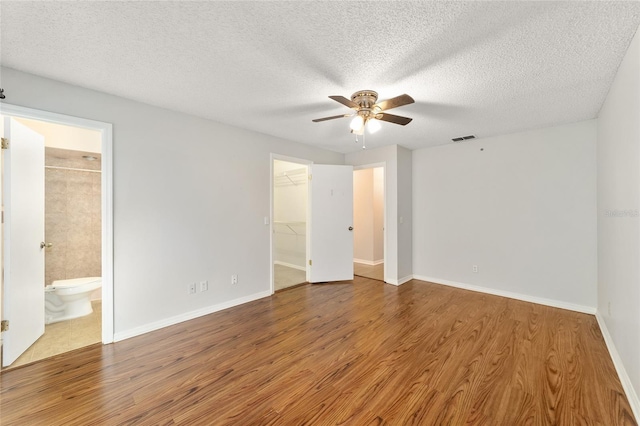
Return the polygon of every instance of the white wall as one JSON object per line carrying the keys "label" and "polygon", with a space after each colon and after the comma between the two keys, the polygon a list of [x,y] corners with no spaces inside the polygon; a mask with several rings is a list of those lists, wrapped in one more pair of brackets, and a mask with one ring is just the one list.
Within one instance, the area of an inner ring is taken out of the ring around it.
{"label": "white wall", "polygon": [[[114,274],[115,332],[122,336],[164,323],[171,318],[179,318],[236,300],[270,293],[270,268],[269,226],[263,225],[263,217],[269,217],[270,153],[310,159],[318,163],[343,164],[343,155],[283,140],[39,77],[2,67],[2,85],[7,95],[7,103],[106,122],[113,123],[114,181]],[[209,279],[209,291],[192,295],[187,292],[189,282]],[[238,274],[239,283],[233,287],[230,283],[231,274]]]}
{"label": "white wall", "polygon": [[[593,311],[596,305],[596,160],[595,156],[596,122],[593,120],[572,124],[413,151],[413,276],[454,282],[559,302]],[[472,273],[472,265],[478,265],[479,273]]]}
{"label": "white wall", "polygon": [[622,377],[623,385],[627,380],[627,393],[635,411],[636,417],[640,419],[640,403],[638,399],[640,392],[640,220],[638,213],[640,206],[640,33],[636,33],[627,53],[619,68],[615,79],[598,117],[598,142],[597,146],[598,170],[597,188],[598,195],[598,316],[603,319],[628,378]]}

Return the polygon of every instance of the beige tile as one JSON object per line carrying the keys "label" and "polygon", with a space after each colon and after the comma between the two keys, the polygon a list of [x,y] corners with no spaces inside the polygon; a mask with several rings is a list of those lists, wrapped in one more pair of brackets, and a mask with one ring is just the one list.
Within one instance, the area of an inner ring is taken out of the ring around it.
{"label": "beige tile", "polygon": [[49,267],[45,267],[45,277],[46,285],[50,284],[54,281],[66,279],[66,273],[64,267],[60,266],[55,268]]}
{"label": "beige tile", "polygon": [[[68,170],[68,178],[69,184],[74,183],[86,183],[91,184],[93,179],[93,172],[91,172],[80,170]],[[82,168],[85,169],[87,168]]]}
{"label": "beige tile", "polygon": [[79,213],[84,214],[90,214],[92,211],[92,194],[85,194],[74,192],[69,192],[67,195],[67,204],[68,202],[67,210],[69,214]]}
{"label": "beige tile", "polygon": [[96,213],[98,214],[92,214],[91,217],[91,228],[95,235],[101,236],[102,222],[102,218],[100,213]]}
{"label": "beige tile", "polygon": [[97,214],[101,214],[101,196],[99,192],[96,194],[92,194],[89,196],[90,204],[90,211],[93,213]]}
{"label": "beige tile", "polygon": [[61,193],[47,193],[45,196],[45,212],[50,213],[65,213],[67,209],[67,195],[63,192]]}
{"label": "beige tile", "polygon": [[67,228],[70,232],[81,233],[87,232],[85,230],[91,228],[91,214],[87,211],[74,210],[68,212],[67,220],[68,228]]}
{"label": "beige tile", "polygon": [[[99,170],[101,166],[100,158],[100,154],[78,151],[61,149],[57,148],[45,147],[45,164],[48,166],[75,168],[89,170]],[[82,157],[84,155],[90,155],[98,158],[96,161],[88,161]]]}
{"label": "beige tile", "polygon": [[45,250],[45,264],[49,263],[54,269],[58,268],[62,268],[66,261],[66,250],[58,246]]}
{"label": "beige tile", "polygon": [[66,219],[66,212],[62,213],[53,213],[45,211],[45,234],[52,235],[57,235],[58,237],[65,236],[68,229],[68,225]]}
{"label": "beige tile", "polygon": [[83,229],[79,228],[75,229],[67,234],[67,251],[76,250],[87,250],[91,249],[91,245],[93,238],[89,227]]}
{"label": "beige tile", "polygon": [[90,182],[85,182],[79,181],[81,182],[68,182],[68,189],[67,193],[69,200],[76,199],[74,200],[85,199],[89,199],[92,195],[92,186]]}
{"label": "beige tile", "polygon": [[93,191],[95,195],[96,191],[100,194],[100,189],[102,186],[102,173],[91,173],[91,183],[93,186]]}
{"label": "beige tile", "polygon": [[65,170],[55,169],[45,169],[45,193],[50,192],[66,192],[66,187],[67,179]]}
{"label": "beige tile", "polygon": [[75,246],[70,248],[67,252],[66,263],[66,267],[76,268],[83,265],[86,265],[92,257],[92,254],[89,250],[89,246],[84,247],[80,246],[76,247]]}
{"label": "beige tile", "polygon": [[55,232],[66,232],[68,228],[68,223],[66,217],[66,212],[50,212],[45,209],[45,232],[48,230]]}

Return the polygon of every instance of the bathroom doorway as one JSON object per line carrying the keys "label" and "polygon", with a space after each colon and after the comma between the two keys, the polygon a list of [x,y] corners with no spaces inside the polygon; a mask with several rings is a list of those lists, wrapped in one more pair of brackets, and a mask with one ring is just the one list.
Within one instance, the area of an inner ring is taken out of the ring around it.
{"label": "bathroom doorway", "polygon": [[[111,132],[110,125],[17,107],[3,105],[3,114],[7,114],[14,126],[21,126],[40,136],[44,142],[44,233],[42,253],[44,258],[44,269],[41,296],[45,304],[44,333],[8,366],[3,355],[3,368],[12,368],[92,344],[112,342],[113,334],[112,278],[110,272],[112,268],[111,195],[110,191],[111,167]],[[17,315],[8,311],[15,293],[6,290],[6,285],[18,285],[3,281],[2,315],[12,323]],[[79,289],[86,290],[86,301],[81,308],[69,309],[67,293],[76,293]],[[3,352],[11,341],[3,332]],[[4,262],[10,249],[4,247],[2,258]]]}
{"label": "bathroom doorway", "polygon": [[385,239],[385,171],[384,164],[358,167],[354,171],[354,275],[384,281]]}
{"label": "bathroom doorway", "polygon": [[307,282],[308,236],[307,220],[308,216],[308,164],[301,160],[272,155],[272,162],[272,287],[272,291],[278,291]]}

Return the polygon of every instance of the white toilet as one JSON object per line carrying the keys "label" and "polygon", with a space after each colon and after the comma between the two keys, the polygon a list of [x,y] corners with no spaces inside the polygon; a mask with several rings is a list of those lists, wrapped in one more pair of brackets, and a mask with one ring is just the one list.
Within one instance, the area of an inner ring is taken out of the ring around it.
{"label": "white toilet", "polygon": [[86,277],[80,278],[53,281],[52,284],[45,286],[45,323],[49,324],[85,316],[91,314],[93,311],[91,303],[91,295],[93,291],[101,287],[101,277]]}

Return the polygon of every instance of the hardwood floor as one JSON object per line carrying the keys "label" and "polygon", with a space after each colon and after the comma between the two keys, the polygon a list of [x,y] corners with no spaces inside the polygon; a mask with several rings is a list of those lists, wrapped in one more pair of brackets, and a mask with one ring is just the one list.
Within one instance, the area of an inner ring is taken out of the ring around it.
{"label": "hardwood floor", "polygon": [[354,262],[354,275],[366,278],[369,278],[381,281],[384,281],[384,262],[377,265],[367,265],[362,263]]}
{"label": "hardwood floor", "polygon": [[1,425],[40,425],[131,424],[160,425],[183,424],[222,425],[449,425],[472,424],[511,425],[636,424],[597,325],[593,316],[417,281],[398,287],[359,277],[352,282],[299,286],[257,301],[106,346],[98,345],[0,373]]}

